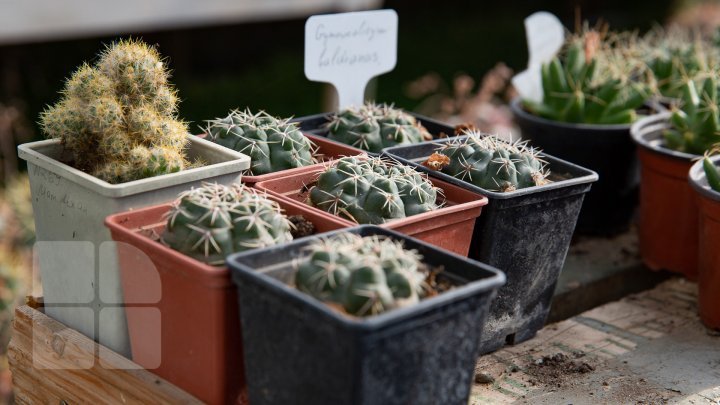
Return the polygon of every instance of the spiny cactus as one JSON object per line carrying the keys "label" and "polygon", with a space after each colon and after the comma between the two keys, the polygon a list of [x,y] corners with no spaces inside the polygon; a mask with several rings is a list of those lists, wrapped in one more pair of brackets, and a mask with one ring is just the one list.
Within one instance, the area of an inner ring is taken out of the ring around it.
{"label": "spiny cactus", "polygon": [[297,125],[286,119],[280,119],[263,112],[253,114],[248,110],[242,111],[234,110],[226,117],[208,121],[206,131],[211,141],[234,150],[247,154],[251,157],[252,164],[249,174],[254,175],[260,175],[310,165],[318,162],[314,157],[316,146],[306,137],[302,133]]}
{"label": "spiny cactus", "polygon": [[594,31],[590,31],[569,40],[563,53],[542,66],[543,101],[539,103],[524,100],[525,107],[532,113],[554,121],[573,123],[600,124],[629,124],[637,119],[636,111],[649,96],[648,85],[643,81],[635,80],[635,76],[645,73],[638,64],[629,64],[621,54],[610,49],[603,41],[600,34]]}
{"label": "spiny cactus", "polygon": [[[720,192],[720,172],[718,169],[709,157],[709,153],[706,153],[703,159],[703,169],[707,179],[709,185],[711,189],[717,192]],[[714,151],[717,152],[717,150]]]}
{"label": "spiny cactus", "polygon": [[426,295],[427,287],[424,281],[428,274],[421,260],[422,258],[416,251],[404,249],[401,242],[378,236],[361,237],[355,234],[343,233],[332,237],[320,239],[308,247],[307,259],[299,262],[295,280],[297,289],[318,299],[340,305],[347,313],[357,316],[377,315],[386,311],[415,303]]}
{"label": "spiny cactus", "polygon": [[242,185],[226,186],[215,184],[202,184],[204,186],[181,193],[168,214],[167,225],[161,239],[164,244],[191,257],[212,265],[222,265],[229,254],[246,250],[279,244],[293,239],[290,233],[291,224],[276,203],[258,194],[255,190]]}
{"label": "spiny cactus", "polygon": [[692,79],[697,75],[714,70],[720,61],[720,51],[708,40],[702,37],[699,33],[674,26],[667,29],[657,28],[648,32],[644,37],[635,41],[629,41],[628,48],[637,52],[639,57],[647,64],[653,76],[657,94],[665,97],[678,98],[682,96],[682,87],[687,80]]}
{"label": "spiny cactus", "polygon": [[138,40],[122,40],[107,47],[100,55],[98,62],[93,66],[84,63],[66,82],[62,99],[41,114],[41,126],[47,137],[60,139],[65,149],[72,153],[73,163],[76,167],[110,183],[120,183],[183,170],[187,164],[183,150],[187,142],[187,125],[176,118],[178,100],[175,89],[168,83],[169,73],[157,50]]}
{"label": "spiny cactus", "polygon": [[528,187],[543,185],[549,182],[545,164],[541,159],[537,150],[527,146],[527,142],[520,142],[508,143],[493,136],[470,130],[464,133],[467,137],[442,144],[425,165],[489,191],[509,192]]}
{"label": "spiny cactus", "polygon": [[385,148],[397,145],[419,143],[433,138],[422,125],[412,116],[389,105],[368,103],[358,108],[348,108],[333,116],[327,125],[329,139],[344,143],[370,152],[379,153]]}
{"label": "spiny cactus", "polygon": [[694,154],[701,155],[715,144],[720,142],[720,110],[718,102],[717,76],[710,75],[700,81],[700,93],[698,93],[695,80],[687,80],[681,90],[682,95],[680,107],[675,107],[670,120],[672,127],[664,132],[665,141],[668,148],[679,151]]}
{"label": "spiny cactus", "polygon": [[309,203],[318,208],[362,224],[380,224],[387,221],[414,215],[437,209],[437,201],[439,190],[423,175],[408,166],[391,163],[380,158],[371,158],[345,157],[328,166],[320,175],[315,186],[310,190]]}

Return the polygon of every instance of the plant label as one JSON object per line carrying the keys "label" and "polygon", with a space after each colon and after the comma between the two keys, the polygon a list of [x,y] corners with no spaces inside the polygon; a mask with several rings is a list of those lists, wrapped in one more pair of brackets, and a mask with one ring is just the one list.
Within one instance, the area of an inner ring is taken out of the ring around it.
{"label": "plant label", "polygon": [[564,27],[557,17],[548,12],[541,11],[531,15],[524,20],[529,54],[528,68],[513,77],[512,82],[522,98],[536,102],[542,102],[543,96],[541,77],[541,69],[543,64],[552,60],[563,45],[565,33]]}
{"label": "plant label", "polygon": [[390,71],[395,67],[397,58],[398,15],[394,10],[377,10],[370,11],[311,16],[305,24],[305,75],[309,80],[333,84],[338,93],[339,109],[354,105],[358,106],[364,103],[364,91],[369,80],[376,76]]}

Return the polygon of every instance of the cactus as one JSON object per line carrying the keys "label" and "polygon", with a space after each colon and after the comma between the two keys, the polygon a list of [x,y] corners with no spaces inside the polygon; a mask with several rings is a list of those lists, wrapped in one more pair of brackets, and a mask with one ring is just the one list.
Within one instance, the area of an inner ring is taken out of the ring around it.
{"label": "cactus", "polygon": [[372,158],[344,157],[329,166],[321,173],[315,186],[310,190],[309,201],[310,205],[361,224],[380,224],[390,220],[414,215],[433,210],[438,208],[437,201],[438,193],[442,191],[435,188],[425,175],[422,175],[409,166],[394,164],[380,158]]}
{"label": "cactus", "polygon": [[433,138],[422,125],[412,116],[402,111],[385,104],[368,103],[358,108],[348,108],[333,116],[327,125],[329,139],[341,142],[369,152],[378,153],[384,148],[402,144],[410,144],[419,143]]}
{"label": "cactus", "polygon": [[105,48],[95,66],[84,64],[66,81],[62,99],[54,105],[47,108],[41,115],[41,125],[44,132],[49,138],[60,139],[65,149],[71,152],[74,166],[110,183],[120,183],[180,171],[188,165],[183,150],[187,142],[187,125],[176,118],[177,102],[176,92],[168,82],[169,74],[156,49],[136,40],[123,40]]}
{"label": "cactus", "polygon": [[509,143],[492,136],[471,130],[465,132],[466,138],[453,140],[441,145],[425,165],[489,191],[509,192],[528,187],[543,185],[549,182],[545,164],[539,156],[539,151],[527,146],[527,142],[519,142]]}
{"label": "cactus", "polygon": [[252,162],[249,174],[254,175],[260,175],[310,165],[318,162],[313,156],[317,147],[307,137],[303,136],[297,125],[286,120],[273,117],[264,112],[253,114],[248,110],[242,111],[234,110],[227,117],[208,121],[206,131],[212,141],[221,145],[249,155]]}
{"label": "cactus", "polygon": [[703,159],[703,168],[706,178],[711,189],[717,192],[720,192],[720,172],[713,162],[709,159],[709,153],[706,153]]}
{"label": "cactus", "polygon": [[425,283],[427,272],[421,260],[422,258],[416,251],[404,249],[401,242],[378,236],[363,237],[353,234],[343,233],[332,237],[320,239],[308,247],[308,258],[299,263],[295,279],[297,289],[318,299],[340,305],[347,313],[357,316],[376,315],[392,309],[409,305],[417,302],[426,295],[427,287]]}
{"label": "cactus", "polygon": [[205,183],[202,187],[181,193],[168,214],[167,225],[161,239],[164,244],[188,256],[212,265],[222,265],[229,254],[274,245],[293,240],[290,231],[291,225],[276,203],[258,194],[255,190],[241,185],[227,186]]}
{"label": "cactus", "polygon": [[599,33],[590,31],[568,41],[565,51],[550,62],[542,66],[543,101],[539,103],[524,100],[524,107],[536,115],[555,121],[574,123],[599,124],[628,124],[634,122],[637,117],[636,111],[650,95],[646,82],[635,80],[635,76],[647,73],[638,71],[639,64],[629,64],[619,52],[608,49],[608,45],[603,42]]}
{"label": "cactus", "polygon": [[639,53],[639,57],[646,63],[653,76],[657,94],[665,97],[676,98],[682,97],[682,88],[687,80],[715,69],[720,61],[720,53],[711,41],[703,38],[699,33],[678,27],[671,27],[667,29],[657,28],[649,32],[641,39],[628,47],[633,48]]}
{"label": "cactus", "polygon": [[717,76],[710,75],[700,81],[700,91],[699,95],[696,85],[696,80],[687,79],[682,88],[681,107],[674,107],[671,119],[671,128],[664,131],[665,144],[668,148],[679,151],[698,155],[702,155],[714,145],[720,141],[720,110],[718,103]]}

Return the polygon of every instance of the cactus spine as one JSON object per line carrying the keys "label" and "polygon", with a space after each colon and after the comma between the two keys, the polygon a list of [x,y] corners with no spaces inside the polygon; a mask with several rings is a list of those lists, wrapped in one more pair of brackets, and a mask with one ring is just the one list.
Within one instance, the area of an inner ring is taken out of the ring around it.
{"label": "cactus spine", "polygon": [[250,175],[260,175],[310,165],[318,162],[314,157],[316,147],[308,138],[303,135],[296,124],[290,123],[285,119],[278,119],[264,112],[253,114],[248,110],[242,111],[234,110],[226,117],[208,121],[206,131],[212,141],[221,145],[249,155],[252,162],[250,170]]}
{"label": "cactus spine", "polygon": [[527,146],[527,142],[519,142],[509,143],[501,140],[496,137],[469,130],[464,133],[467,137],[457,139],[444,144],[439,147],[432,162],[426,162],[426,166],[490,191],[508,192],[528,187],[543,185],[549,182],[547,178],[549,173],[545,168],[545,164],[539,156],[539,151]]}
{"label": "cactus spine", "polygon": [[216,184],[203,184],[203,186],[180,194],[168,214],[167,225],[161,239],[163,243],[188,256],[212,265],[222,265],[225,261],[225,257],[232,253],[279,244],[293,239],[290,233],[291,224],[276,203],[259,194],[253,189],[240,185],[230,187]]}
{"label": "cactus spine", "polygon": [[427,212],[438,208],[437,199],[440,190],[434,187],[427,177],[419,173],[409,166],[394,164],[380,158],[370,158],[344,157],[327,167],[318,178],[317,184],[310,190],[309,204],[336,215],[344,217],[361,224],[380,224],[387,221]]}
{"label": "cactus spine", "polygon": [[47,108],[41,115],[42,128],[47,137],[60,139],[64,147],[73,154],[73,165],[103,180],[114,184],[183,170],[187,164],[183,151],[187,141],[187,125],[176,118],[178,100],[175,89],[168,83],[169,73],[155,48],[137,40],[122,40],[107,47],[100,55],[99,61],[93,66],[84,63],[66,82],[62,99],[54,105]]}
{"label": "cactus spine", "polygon": [[358,108],[348,108],[333,116],[327,126],[329,131],[328,138],[371,152],[378,153],[384,148],[398,145],[419,143],[433,138],[422,125],[412,116],[391,106],[384,104],[368,103]]}
{"label": "cactus spine", "polygon": [[400,242],[378,236],[362,237],[352,234],[344,233],[328,238],[321,239],[308,247],[308,258],[299,263],[295,281],[297,289],[318,299],[340,305],[347,313],[357,316],[377,315],[386,311],[415,303],[425,296],[427,287],[424,282],[427,272],[421,261],[421,257],[415,250],[405,250]]}

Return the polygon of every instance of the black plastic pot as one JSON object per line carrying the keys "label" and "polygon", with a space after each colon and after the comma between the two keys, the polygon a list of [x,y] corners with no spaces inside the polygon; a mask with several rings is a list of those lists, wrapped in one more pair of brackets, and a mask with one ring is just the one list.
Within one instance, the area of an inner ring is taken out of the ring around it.
{"label": "black plastic pot", "polygon": [[393,310],[377,316],[358,318],[343,314],[292,287],[294,276],[294,260],[303,256],[305,247],[315,238],[340,233],[335,232],[309,237],[280,246],[230,256],[227,261],[238,289],[249,400],[252,405],[280,404],[467,404],[472,383],[480,333],[486,317],[489,304],[505,277],[501,272],[491,267],[442,250],[420,241],[376,226],[360,226],[345,231],[363,235],[386,235],[403,242],[405,247],[418,250],[424,257],[423,261],[434,266],[444,266],[444,275],[457,286],[453,289],[409,307]]}
{"label": "black plastic pot", "polygon": [[[325,125],[331,117],[332,113],[323,113],[302,117],[295,118],[290,121],[295,122],[299,124],[301,130],[315,135],[327,137],[328,131]],[[408,111],[408,113],[416,118],[427,130],[435,139],[454,135],[455,128],[436,120]],[[377,153],[362,151],[371,156],[377,156],[381,153]],[[348,146],[334,140],[327,140],[333,142],[343,145]]]}
{"label": "black plastic pot", "polygon": [[587,195],[577,225],[577,232],[586,234],[610,236],[628,230],[638,203],[639,166],[636,154],[636,146],[630,135],[630,125],[594,125],[561,123],[538,117],[524,110],[519,99],[515,99],[510,106],[524,139],[530,140],[532,144],[547,153],[567,160],[597,172],[600,178]]}
{"label": "black plastic pot", "polygon": [[488,191],[446,174],[428,169],[421,164],[437,149],[437,145],[465,137],[457,137],[409,146],[389,148],[384,151],[387,156],[409,165],[432,176],[489,197],[489,202],[476,222],[469,257],[498,268],[507,274],[507,283],[499,290],[497,299],[492,303],[488,319],[483,331],[480,353],[492,352],[506,344],[516,344],[533,337],[544,324],[550,309],[551,299],[566,256],[584,196],[598,178],[597,174],[589,170],[548,155],[543,156],[552,172],[563,177],[547,185],[523,189],[505,193]]}

